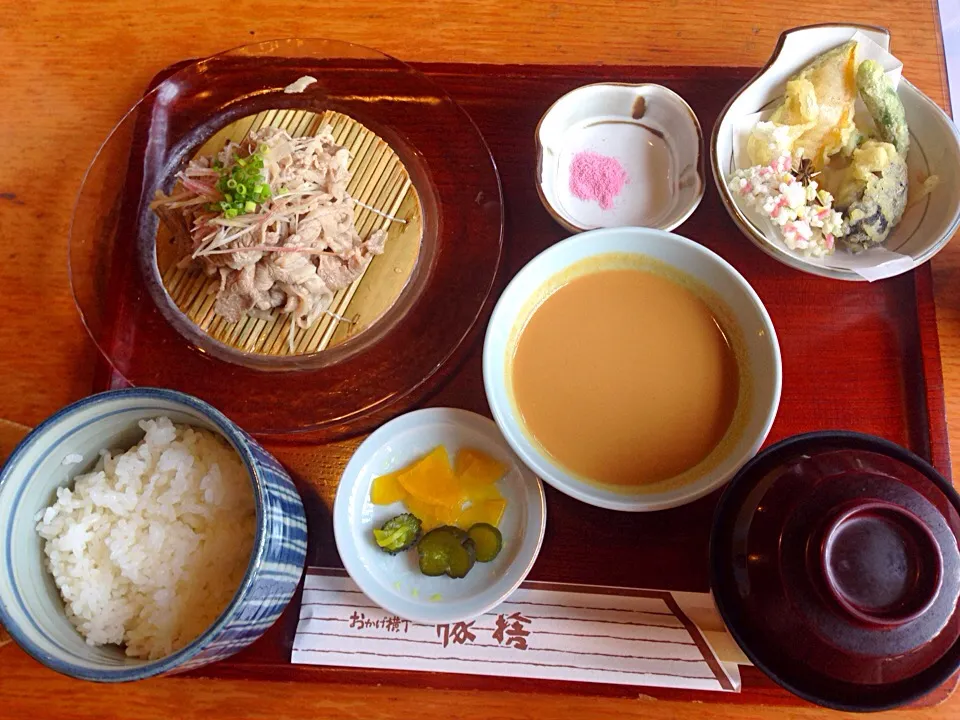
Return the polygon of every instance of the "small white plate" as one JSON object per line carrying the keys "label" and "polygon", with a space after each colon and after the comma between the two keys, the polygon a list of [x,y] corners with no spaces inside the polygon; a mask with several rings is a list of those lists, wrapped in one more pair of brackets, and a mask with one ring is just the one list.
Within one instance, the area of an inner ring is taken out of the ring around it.
{"label": "small white plate", "polygon": [[[334,506],[334,530],[338,552],[349,575],[372,601],[391,613],[414,622],[449,624],[477,617],[497,606],[519,586],[532,568],[542,543],[546,517],[545,498],[540,480],[517,458],[492,420],[461,409],[432,408],[407,413],[383,425],[360,445],[348,464],[341,478]],[[499,528],[503,536],[503,550],[491,563],[476,563],[465,578],[429,577],[420,574],[415,550],[391,556],[379,549],[373,538],[373,529],[406,510],[400,502],[387,506],[374,505],[369,498],[374,478],[406,466],[439,445],[446,447],[452,461],[460,447],[477,448],[509,466],[508,472],[496,485],[508,503]]]}

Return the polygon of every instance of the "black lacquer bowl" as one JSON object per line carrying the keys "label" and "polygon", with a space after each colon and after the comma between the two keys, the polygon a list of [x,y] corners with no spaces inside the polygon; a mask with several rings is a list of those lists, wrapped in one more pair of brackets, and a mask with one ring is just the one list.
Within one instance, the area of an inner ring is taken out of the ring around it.
{"label": "black lacquer bowl", "polygon": [[842,710],[866,711],[886,709],[907,703],[938,687],[960,667],[960,614],[956,609],[960,588],[960,498],[946,479],[920,457],[886,440],[853,432],[818,432],[793,437],[767,448],[741,469],[722,497],[715,518],[710,547],[711,583],[718,608],[738,643],[755,665],[787,689],[812,702]]}

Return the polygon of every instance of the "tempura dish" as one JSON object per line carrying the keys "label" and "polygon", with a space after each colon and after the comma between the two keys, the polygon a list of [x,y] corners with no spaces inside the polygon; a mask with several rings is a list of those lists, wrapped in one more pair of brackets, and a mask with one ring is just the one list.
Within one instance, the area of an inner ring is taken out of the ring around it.
{"label": "tempura dish", "polygon": [[716,124],[712,140],[712,164],[721,198],[732,218],[759,247],[790,266],[819,275],[848,280],[878,280],[905,272],[934,255],[960,226],[960,192],[955,185],[960,149],[960,134],[946,115],[901,75],[907,68],[889,52],[890,36],[877,28],[838,25],[801,28],[784,33],[768,66],[730,101]]}

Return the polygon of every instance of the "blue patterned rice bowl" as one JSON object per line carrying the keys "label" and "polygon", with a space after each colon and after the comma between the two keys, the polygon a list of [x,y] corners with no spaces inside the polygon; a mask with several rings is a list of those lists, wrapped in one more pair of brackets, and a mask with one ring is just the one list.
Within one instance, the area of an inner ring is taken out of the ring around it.
{"label": "blue patterned rice bowl", "polygon": [[[277,620],[298,587],[306,561],[307,531],[303,505],[294,484],[282,466],[251,437],[213,407],[191,396],[165,389],[133,388],[92,395],[61,410],[32,431],[13,452],[0,474],[0,621],[18,644],[38,661],[68,676],[102,682],[122,682],[193,669],[226,658],[255,641]],[[127,657],[118,646],[94,646],[87,644],[66,616],[60,593],[44,564],[43,540],[36,531],[36,516],[55,499],[57,487],[69,486],[78,469],[92,467],[102,449],[127,448],[143,437],[138,422],[166,415],[175,423],[207,429],[223,437],[238,454],[251,479],[256,509],[256,529],[250,561],[236,594],[216,620],[192,642],[164,658],[149,660]],[[73,459],[82,458],[77,464],[65,465],[65,458]]]}

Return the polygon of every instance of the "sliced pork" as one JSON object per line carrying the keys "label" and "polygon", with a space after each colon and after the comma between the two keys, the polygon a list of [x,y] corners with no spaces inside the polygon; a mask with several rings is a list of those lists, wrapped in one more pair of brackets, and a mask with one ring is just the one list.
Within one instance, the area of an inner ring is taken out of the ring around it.
{"label": "sliced pork", "polygon": [[[378,229],[361,239],[355,224],[354,201],[347,192],[349,151],[335,143],[329,125],[313,137],[293,138],[285,131],[267,127],[253,132],[240,144],[229,142],[215,158],[197,157],[178,176],[179,184],[171,196],[158,192],[152,206],[174,234],[185,239],[192,252],[187,260],[198,264],[209,276],[219,275],[220,284],[214,311],[233,323],[248,314],[258,316],[277,308],[293,315],[297,327],[309,327],[327,311],[335,293],[360,278],[373,257],[383,252],[387,232]],[[262,158],[262,181],[269,189],[269,198],[232,216],[221,209],[220,202],[231,199],[218,186],[225,172],[255,153]]]}

